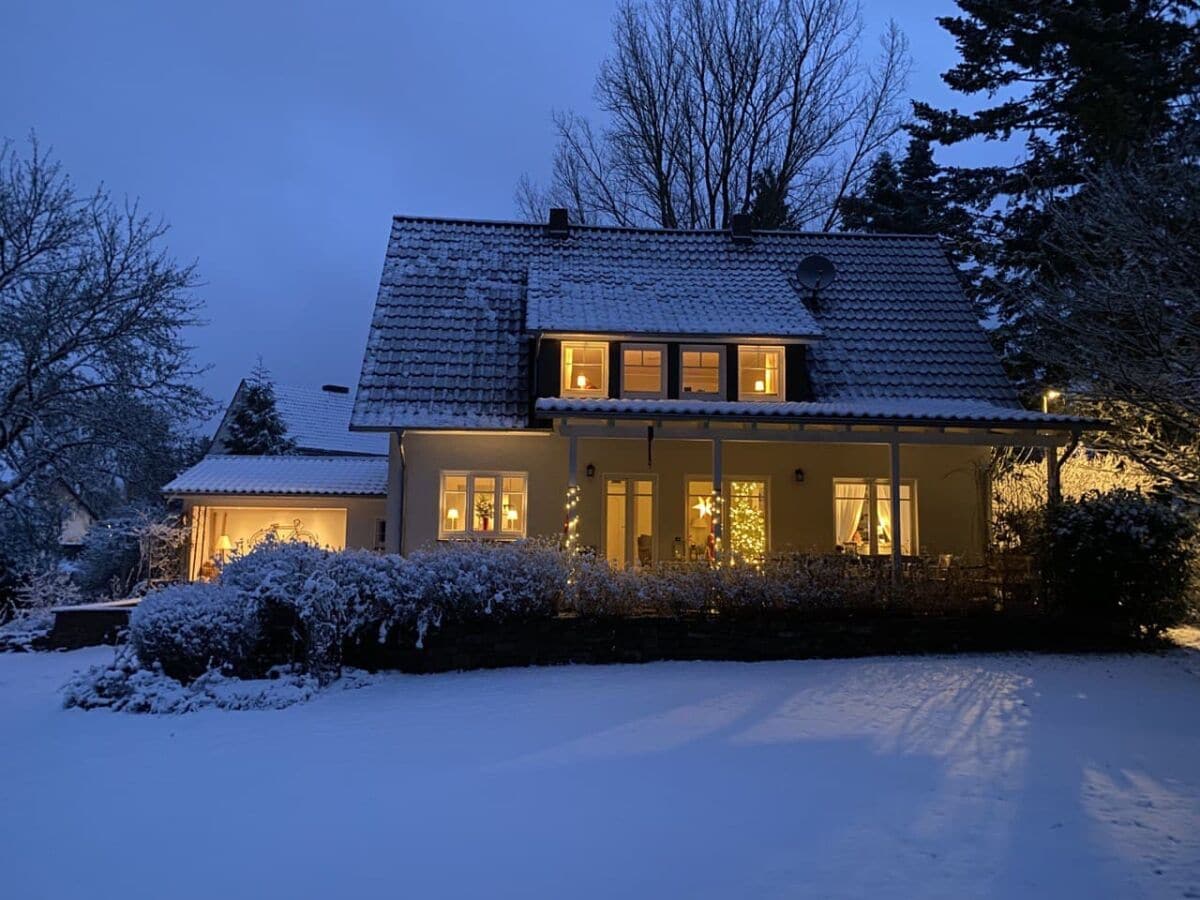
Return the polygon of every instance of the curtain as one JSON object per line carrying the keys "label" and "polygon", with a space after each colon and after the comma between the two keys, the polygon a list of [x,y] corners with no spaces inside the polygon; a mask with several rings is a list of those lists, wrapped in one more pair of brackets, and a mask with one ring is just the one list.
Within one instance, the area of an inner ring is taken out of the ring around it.
{"label": "curtain", "polygon": [[879,526],[878,543],[891,543],[893,534],[890,501],[890,486],[881,485],[877,486],[877,498],[876,509]]}
{"label": "curtain", "polygon": [[[836,515],[836,533],[839,546],[851,542],[858,527],[866,500],[868,488],[867,484],[842,483],[837,486]],[[870,536],[862,536],[868,540]]]}

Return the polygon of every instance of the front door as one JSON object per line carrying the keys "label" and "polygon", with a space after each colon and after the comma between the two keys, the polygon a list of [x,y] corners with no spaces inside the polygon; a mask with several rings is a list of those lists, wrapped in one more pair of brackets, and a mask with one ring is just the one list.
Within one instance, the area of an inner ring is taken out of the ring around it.
{"label": "front door", "polygon": [[615,568],[639,567],[651,564],[654,560],[655,482],[653,478],[626,476],[611,476],[605,478],[605,554],[609,564]]}

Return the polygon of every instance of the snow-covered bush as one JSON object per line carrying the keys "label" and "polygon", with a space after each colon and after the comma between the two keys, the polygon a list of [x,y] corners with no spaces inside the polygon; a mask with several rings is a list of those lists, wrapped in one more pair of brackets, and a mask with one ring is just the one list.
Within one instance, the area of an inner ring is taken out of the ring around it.
{"label": "snow-covered bush", "polygon": [[1155,636],[1184,618],[1190,582],[1194,571],[1196,528],[1191,521],[1170,503],[1130,491],[1115,491],[1107,493],[1091,492],[1078,499],[1069,499],[1048,509],[1040,539],[1040,553],[1050,598],[1065,613],[1095,622],[1112,623],[1134,636]]}
{"label": "snow-covered bush", "polygon": [[557,609],[567,584],[568,570],[565,559],[555,545],[536,541],[522,541],[511,543],[464,543],[415,553],[408,557],[404,570],[403,593],[396,601],[388,627],[414,627],[420,640],[428,630],[449,622],[462,622],[483,618],[499,621],[512,618],[549,616]]}
{"label": "snow-covered bush", "polygon": [[396,618],[410,619],[415,611],[405,589],[407,564],[404,558],[394,555],[382,555],[363,550],[348,550],[330,554],[322,560],[290,602],[295,611],[306,668],[325,683],[340,673],[342,647],[346,641],[377,639],[386,632],[387,623]]}
{"label": "snow-covered bush", "polygon": [[251,671],[255,666],[260,634],[260,626],[254,609],[248,604],[244,593],[223,583],[194,583],[169,586],[147,595],[130,615],[130,641],[139,661],[145,668],[160,667],[167,675],[182,681],[191,680],[214,668],[241,673]]}
{"label": "snow-covered bush", "polygon": [[95,523],[87,532],[76,566],[76,576],[82,591],[87,595],[123,598],[142,595],[150,585],[168,582],[177,578],[180,565],[180,555],[188,540],[189,530],[178,515],[171,514],[160,504],[140,504],[121,509],[114,515]]}

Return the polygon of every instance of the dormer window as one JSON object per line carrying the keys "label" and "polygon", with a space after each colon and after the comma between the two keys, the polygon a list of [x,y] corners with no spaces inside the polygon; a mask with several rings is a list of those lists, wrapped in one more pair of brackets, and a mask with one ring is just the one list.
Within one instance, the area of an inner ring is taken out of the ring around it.
{"label": "dormer window", "polygon": [[777,346],[740,346],[739,351],[739,400],[783,401],[784,397],[784,348]]}
{"label": "dormer window", "polygon": [[621,348],[622,369],[621,374],[621,397],[632,398],[663,398],[666,394],[665,360],[666,354],[666,346],[661,344],[623,344]]}
{"label": "dormer window", "polygon": [[681,349],[681,397],[685,399],[705,399],[718,400],[725,399],[725,348],[718,345],[684,345]]}
{"label": "dormer window", "polygon": [[608,396],[608,344],[603,342],[564,341],[562,345],[561,376],[561,397],[591,397],[604,398]]}

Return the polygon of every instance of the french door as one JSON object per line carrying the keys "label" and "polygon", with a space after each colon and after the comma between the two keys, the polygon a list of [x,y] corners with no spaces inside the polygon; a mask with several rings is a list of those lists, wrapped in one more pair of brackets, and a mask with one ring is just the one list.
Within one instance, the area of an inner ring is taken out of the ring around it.
{"label": "french door", "polygon": [[656,478],[643,476],[607,476],[605,480],[605,493],[604,552],[609,564],[615,568],[639,567],[651,564],[655,559]]}

